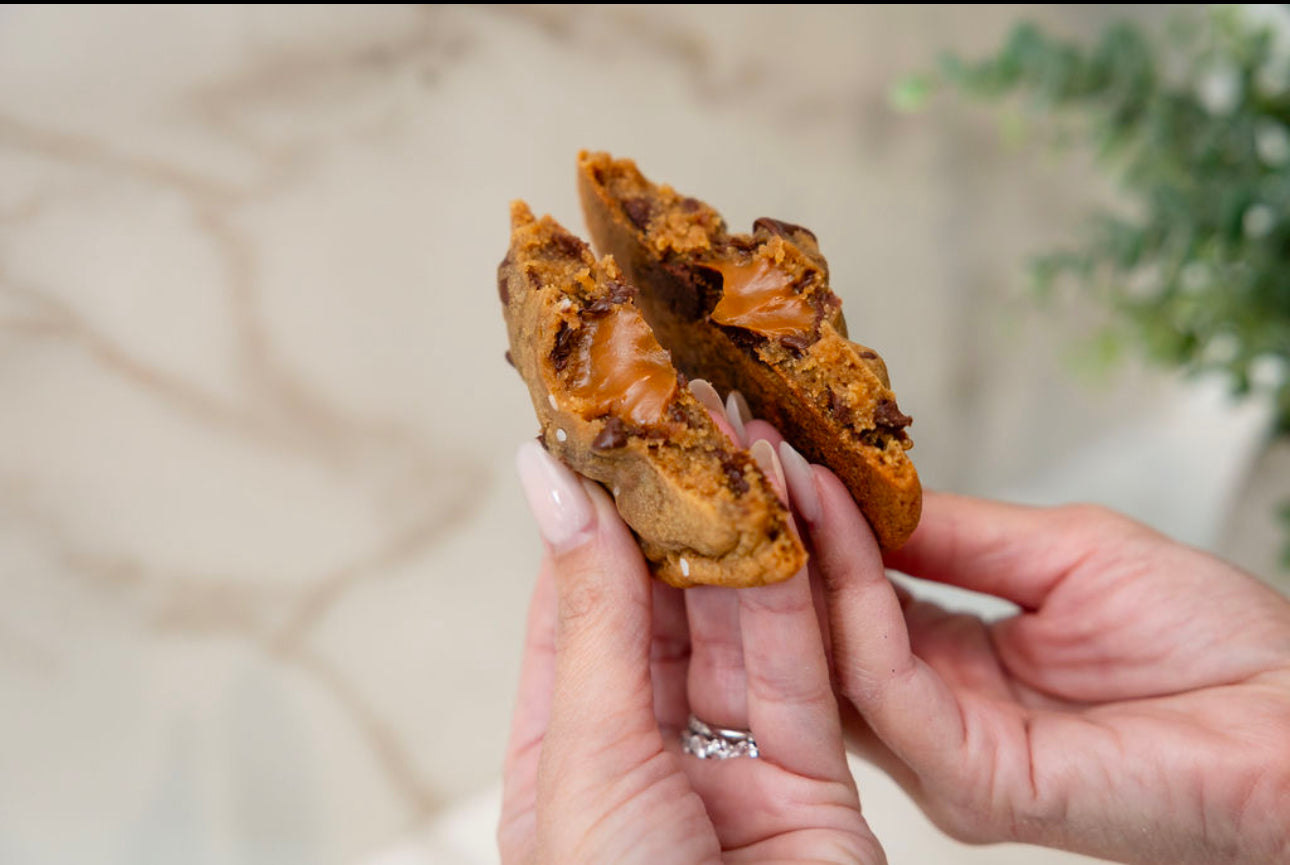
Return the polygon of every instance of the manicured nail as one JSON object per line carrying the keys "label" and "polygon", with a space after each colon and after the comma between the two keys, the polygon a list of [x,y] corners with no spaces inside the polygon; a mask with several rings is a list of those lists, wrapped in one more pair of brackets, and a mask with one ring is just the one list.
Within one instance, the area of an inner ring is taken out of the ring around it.
{"label": "manicured nail", "polygon": [[723,418],[727,416],[717,390],[710,383],[702,379],[694,379],[689,382],[689,389],[699,402],[716,415]]}
{"label": "manicured nail", "polygon": [[767,477],[771,479],[781,497],[787,497],[787,490],[784,473],[774,449],[770,442],[764,439],[759,439],[750,446],[749,452]]}
{"label": "manicured nail", "polygon": [[519,476],[530,508],[543,538],[553,551],[558,553],[576,546],[587,538],[594,523],[594,508],[577,475],[548,453],[537,442],[529,441],[520,446],[516,460]]}
{"label": "manicured nail", "polygon": [[730,423],[736,434],[739,444],[747,446],[747,439],[745,427],[746,422],[752,418],[746,401],[738,390],[733,390],[727,395],[726,408],[726,413]]}
{"label": "manicured nail", "polygon": [[786,440],[779,444],[779,454],[792,500],[799,514],[809,523],[814,524],[821,515],[821,504],[811,464],[795,449]]}

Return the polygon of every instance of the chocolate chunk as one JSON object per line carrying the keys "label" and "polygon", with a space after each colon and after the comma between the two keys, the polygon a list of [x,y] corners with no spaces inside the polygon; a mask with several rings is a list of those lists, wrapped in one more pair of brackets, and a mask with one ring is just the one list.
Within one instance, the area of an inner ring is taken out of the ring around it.
{"label": "chocolate chunk", "polygon": [[721,458],[722,468],[731,489],[737,494],[741,495],[749,491],[750,487],[744,475],[742,465],[730,454],[722,453]]}
{"label": "chocolate chunk", "polygon": [[792,235],[799,232],[808,235],[813,241],[817,238],[810,230],[798,225],[766,217],[756,219],[753,228],[754,232],[760,229],[770,233],[792,239]]}
{"label": "chocolate chunk", "polygon": [[900,411],[895,401],[888,399],[883,399],[878,402],[874,412],[874,420],[877,425],[892,430],[899,430],[913,422],[912,418]]}
{"label": "chocolate chunk", "polygon": [[653,205],[649,198],[643,197],[625,198],[622,202],[622,208],[625,214],[635,227],[643,231],[647,230],[653,211]]}
{"label": "chocolate chunk", "polygon": [[581,309],[579,314],[584,318],[593,318],[600,317],[607,314],[613,309],[614,303],[612,300],[606,297],[600,297],[588,304]]}
{"label": "chocolate chunk", "polygon": [[818,332],[824,319],[833,317],[840,310],[841,302],[835,295],[828,291],[817,293],[810,298],[815,308],[815,330]]}
{"label": "chocolate chunk", "polygon": [[889,441],[889,437],[887,432],[881,429],[871,429],[862,431],[859,435],[861,442],[866,445],[881,450],[885,450]]}
{"label": "chocolate chunk", "polygon": [[591,448],[596,451],[601,451],[615,449],[625,446],[628,440],[628,429],[621,419],[609,415],[605,420],[605,424],[602,430],[592,442]]}
{"label": "chocolate chunk", "polygon": [[561,321],[550,356],[553,365],[556,371],[562,371],[567,365],[575,344],[575,332],[566,321]]}
{"label": "chocolate chunk", "polygon": [[543,284],[542,277],[538,269],[534,267],[527,268],[526,276],[532,284],[534,290],[537,290],[541,288]]}
{"label": "chocolate chunk", "polygon": [[571,234],[563,233],[557,233],[552,236],[552,245],[558,256],[569,258],[581,259],[586,246],[581,240]]}
{"label": "chocolate chunk", "polygon": [[819,275],[817,271],[812,270],[808,270],[794,281],[790,287],[793,292],[800,295],[804,292],[818,280]]}
{"label": "chocolate chunk", "polygon": [[877,353],[871,350],[867,349],[859,352],[859,356],[864,359],[875,359],[878,357]]}
{"label": "chocolate chunk", "polygon": [[668,415],[675,422],[688,425],[688,417],[684,407],[678,402],[674,400],[668,405]]}
{"label": "chocolate chunk", "polygon": [[850,426],[853,419],[853,411],[838,394],[835,390],[829,390],[829,410],[832,416],[841,423],[846,426]]}
{"label": "chocolate chunk", "polygon": [[509,252],[507,258],[502,261],[498,267],[497,279],[499,296],[501,301],[504,305],[509,303],[508,278],[505,272],[510,263],[509,256]]}
{"label": "chocolate chunk", "polygon": [[665,305],[683,320],[694,321],[702,319],[716,306],[722,295],[722,279],[720,274],[701,265],[694,266],[677,262],[665,262],[660,265],[661,276],[653,286],[655,301]]}
{"label": "chocolate chunk", "polygon": [[611,311],[614,305],[624,303],[633,298],[637,292],[634,288],[621,282],[613,281],[609,283],[609,290],[607,294],[589,303],[580,311],[580,315],[585,318],[593,318],[602,316]]}
{"label": "chocolate chunk", "polygon": [[691,213],[695,212],[701,209],[704,205],[700,201],[691,197],[684,197],[680,203],[680,207],[684,212]]}
{"label": "chocolate chunk", "polygon": [[637,292],[635,288],[622,282],[614,281],[610,281],[608,298],[612,303],[619,304],[624,303],[635,297]]}
{"label": "chocolate chunk", "polygon": [[808,337],[800,335],[790,335],[779,338],[780,344],[791,351],[797,356],[802,356],[814,341]]}
{"label": "chocolate chunk", "polygon": [[515,363],[512,355],[510,351],[506,350],[504,354],[504,358],[507,363],[515,369]]}
{"label": "chocolate chunk", "polygon": [[768,339],[761,335],[745,329],[731,326],[721,326],[721,329],[733,343],[748,351],[754,350]]}

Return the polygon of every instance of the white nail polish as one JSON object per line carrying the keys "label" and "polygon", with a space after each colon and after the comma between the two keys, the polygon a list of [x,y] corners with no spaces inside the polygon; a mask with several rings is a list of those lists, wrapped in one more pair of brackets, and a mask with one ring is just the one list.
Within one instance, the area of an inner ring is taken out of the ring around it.
{"label": "white nail polish", "polygon": [[529,505],[542,536],[554,552],[558,553],[576,546],[589,537],[595,514],[592,504],[581,484],[577,475],[549,454],[536,442],[526,442],[520,447],[516,460],[520,479]]}
{"label": "white nail polish", "polygon": [[747,446],[747,439],[745,424],[749,416],[741,413],[741,403],[746,406],[742,396],[738,391],[731,391],[728,395],[726,403],[726,412],[728,420],[736,435],[738,444]]}
{"label": "white nail polish", "polygon": [[775,485],[781,497],[787,497],[787,490],[783,470],[773,447],[767,439],[758,439],[749,449],[750,454],[761,468],[763,472]]}
{"label": "white nail polish", "polygon": [[726,414],[720,398],[714,387],[704,379],[694,379],[689,382],[689,389],[699,402],[716,415],[725,418]]}
{"label": "white nail polish", "polygon": [[786,441],[779,445],[779,452],[783,469],[792,501],[798,512],[808,523],[814,524],[821,516],[822,508],[811,465],[803,456]]}

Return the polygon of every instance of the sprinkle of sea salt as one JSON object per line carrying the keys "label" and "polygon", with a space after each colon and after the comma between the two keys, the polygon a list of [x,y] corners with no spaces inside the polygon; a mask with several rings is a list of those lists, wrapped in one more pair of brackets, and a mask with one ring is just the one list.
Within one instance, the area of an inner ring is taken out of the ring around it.
{"label": "sprinkle of sea salt", "polygon": [[557,440],[563,443],[567,440],[567,435],[565,431],[561,428],[557,428],[556,432],[556,436]]}
{"label": "sprinkle of sea salt", "polygon": [[690,565],[687,559],[682,556],[679,560],[679,565],[682,575],[686,577],[690,576]]}
{"label": "sprinkle of sea salt", "polygon": [[557,402],[554,394],[548,394],[548,400],[550,405],[552,409],[558,408]]}

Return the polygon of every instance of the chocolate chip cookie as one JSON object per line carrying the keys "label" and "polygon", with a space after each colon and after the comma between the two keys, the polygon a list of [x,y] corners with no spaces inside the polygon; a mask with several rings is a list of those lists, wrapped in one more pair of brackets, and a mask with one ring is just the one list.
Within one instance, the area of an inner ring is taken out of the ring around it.
{"label": "chocolate chip cookie", "polygon": [[789,527],[788,512],[754,459],[727,439],[683,382],[640,312],[636,293],[610,257],[597,262],[587,245],[547,216],[536,220],[525,203],[513,203],[510,249],[498,269],[498,287],[509,332],[509,358],[526,383],[541,426],[540,441],[582,475],[606,485],[656,574],[663,582],[682,587],[703,584],[743,587],[777,582],[793,575],[805,564],[806,552]]}
{"label": "chocolate chip cookie", "polygon": [[579,155],[579,191],[593,241],[599,252],[614,256],[629,283],[640,289],[639,304],[656,337],[684,374],[708,379],[721,390],[740,389],[755,415],[771,421],[808,459],[828,465],[847,486],[885,549],[899,548],[916,527],[921,511],[921,485],[906,451],[912,443],[905,429],[912,421],[897,405],[884,362],[873,349],[849,341],[839,299],[829,290],[829,271],[814,234],[806,228],[768,218],[758,219],[748,234],[731,234],[721,216],[709,205],[646,179],[631,160],[585,152]]}

